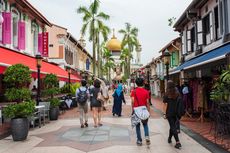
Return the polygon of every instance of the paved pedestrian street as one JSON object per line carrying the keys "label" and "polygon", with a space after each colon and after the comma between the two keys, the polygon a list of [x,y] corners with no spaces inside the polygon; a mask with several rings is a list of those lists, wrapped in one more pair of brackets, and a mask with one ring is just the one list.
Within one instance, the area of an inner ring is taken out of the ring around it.
{"label": "paved pedestrian street", "polygon": [[[77,117],[70,118],[68,113],[74,113],[78,114],[76,108],[67,112],[57,121],[52,121],[44,126],[40,128],[32,129],[29,133],[28,139],[23,142],[13,142],[11,136],[4,139],[0,141],[0,153],[82,153],[86,152],[99,153],[145,153],[149,152],[154,153],[209,153],[209,151],[207,150],[187,135],[181,131],[180,137],[182,145],[181,151],[174,148],[175,141],[171,144],[167,144],[168,128],[168,124],[166,120],[156,115],[152,115],[153,116],[149,121],[150,137],[151,141],[151,145],[147,146],[144,142],[142,146],[136,146],[136,140],[135,129],[132,129],[130,123],[130,118],[126,115],[130,113],[130,104],[129,99],[130,98],[126,97],[128,104],[123,106],[123,111],[125,115],[121,117],[114,117],[111,115],[111,104],[107,107],[107,111],[103,113],[103,126],[96,128],[93,127],[93,121],[90,116],[89,124],[90,123],[88,128],[80,128],[79,121]],[[63,117],[64,115],[68,116],[67,118]],[[156,112],[151,112],[153,114]]]}

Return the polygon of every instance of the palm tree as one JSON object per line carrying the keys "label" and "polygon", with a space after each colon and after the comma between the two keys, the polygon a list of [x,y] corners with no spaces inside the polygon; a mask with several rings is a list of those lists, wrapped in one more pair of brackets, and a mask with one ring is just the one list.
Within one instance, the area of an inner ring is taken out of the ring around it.
{"label": "palm tree", "polygon": [[[102,67],[102,51],[105,46],[105,43],[108,39],[108,35],[110,32],[110,28],[108,26],[104,25],[99,22],[98,25],[99,26],[95,29],[96,33],[97,52],[98,68],[98,76],[101,77],[102,77],[102,71],[101,73]],[[100,45],[100,35],[102,35],[103,39],[104,42]]]}
{"label": "palm tree", "polygon": [[93,43],[93,72],[95,76],[96,68],[96,30],[95,30],[96,28],[101,26],[104,25],[103,21],[107,20],[111,17],[103,12],[99,12],[99,4],[100,4],[99,0],[94,0],[94,1],[88,8],[84,6],[79,7],[77,10],[77,11],[79,14],[83,14],[83,19],[82,17],[83,23],[83,25],[81,29],[81,34],[84,36],[88,28],[89,34],[89,41],[92,41]]}
{"label": "palm tree", "polygon": [[129,55],[127,59],[127,76],[131,75],[130,74],[130,64],[131,56],[130,56],[134,49],[135,48],[137,48],[138,44],[137,36],[138,34],[138,29],[136,27],[132,27],[130,23],[125,23],[125,29],[123,29],[119,30],[119,33],[123,34],[122,47],[123,48],[127,46],[128,48],[128,53],[129,51],[128,55]]}
{"label": "palm tree", "polygon": [[109,80],[111,80],[111,69],[115,67],[114,60],[112,57],[112,54],[110,50],[109,51],[105,45],[105,44],[104,42],[104,47],[102,48],[103,50],[102,49],[103,53],[103,57],[105,61],[103,62],[105,62],[104,65],[106,72],[108,81]]}
{"label": "palm tree", "polygon": [[124,74],[126,78],[130,75],[127,74],[128,70],[128,62],[127,64],[128,59],[132,59],[133,57],[131,53],[130,53],[128,48],[124,48],[121,53],[120,57],[121,63],[121,67],[124,67]]}

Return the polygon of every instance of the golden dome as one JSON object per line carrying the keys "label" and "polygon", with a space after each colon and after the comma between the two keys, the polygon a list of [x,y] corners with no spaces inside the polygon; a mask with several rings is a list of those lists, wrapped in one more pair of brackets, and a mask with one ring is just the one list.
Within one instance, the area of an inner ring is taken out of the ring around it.
{"label": "golden dome", "polygon": [[106,47],[111,51],[121,51],[121,42],[116,38],[114,34],[113,35],[113,36],[107,43]]}

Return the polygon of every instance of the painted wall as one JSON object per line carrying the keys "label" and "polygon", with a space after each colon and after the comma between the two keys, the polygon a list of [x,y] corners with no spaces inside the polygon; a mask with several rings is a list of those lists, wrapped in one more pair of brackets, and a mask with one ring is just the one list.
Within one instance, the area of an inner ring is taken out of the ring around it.
{"label": "painted wall", "polygon": [[67,30],[63,28],[59,27],[55,25],[54,25],[51,27],[46,26],[47,32],[49,32],[49,58],[64,58],[64,48],[65,50],[64,44],[66,41]]}

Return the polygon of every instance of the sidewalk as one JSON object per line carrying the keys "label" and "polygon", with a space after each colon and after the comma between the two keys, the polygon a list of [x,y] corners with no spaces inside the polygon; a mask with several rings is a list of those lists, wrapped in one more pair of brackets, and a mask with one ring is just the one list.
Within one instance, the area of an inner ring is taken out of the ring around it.
{"label": "sidewalk", "polygon": [[168,130],[168,123],[162,117],[152,110],[151,113],[152,117],[149,121],[149,125],[151,144],[149,147],[144,142],[142,147],[136,146],[136,139],[135,130],[131,128],[129,115],[131,111],[130,107],[130,98],[126,96],[127,104],[123,108],[123,117],[113,117],[111,113],[111,104],[107,106],[107,111],[103,112],[103,126],[99,128],[93,128],[93,121],[90,116],[89,124],[90,123],[88,128],[81,129],[79,123],[77,108],[66,112],[65,114],[61,115],[59,121],[53,121],[40,128],[35,129],[30,131],[27,141],[21,142],[13,142],[11,137],[8,137],[0,141],[0,153],[81,153],[85,152],[96,153],[145,153],[149,152],[156,153],[211,153],[183,132],[179,135],[182,143],[182,149],[178,150],[174,148],[175,141],[171,144],[167,144]]}
{"label": "sidewalk", "polygon": [[[202,124],[199,120],[198,122],[198,118],[191,118],[184,116],[181,120],[181,124],[188,128],[189,129],[203,137],[209,141],[210,141],[217,144],[230,152],[230,145],[227,144],[230,144],[230,139],[226,139],[222,141],[221,141],[220,137],[215,143],[214,126],[214,124],[212,128],[212,123],[211,121],[207,121],[203,123]],[[163,109],[163,103],[161,98],[152,97],[152,100],[155,108],[158,110],[162,111]]]}

